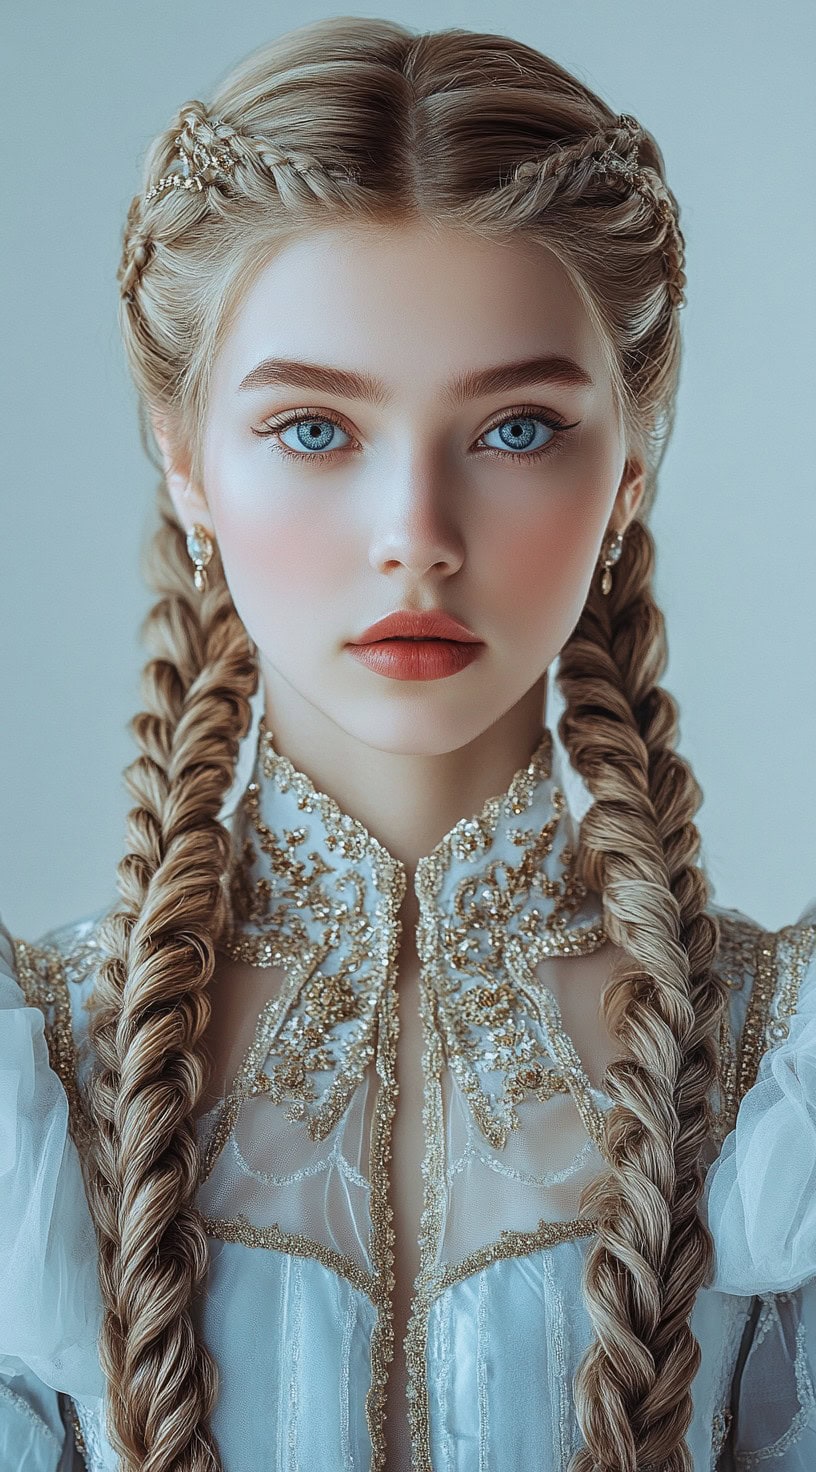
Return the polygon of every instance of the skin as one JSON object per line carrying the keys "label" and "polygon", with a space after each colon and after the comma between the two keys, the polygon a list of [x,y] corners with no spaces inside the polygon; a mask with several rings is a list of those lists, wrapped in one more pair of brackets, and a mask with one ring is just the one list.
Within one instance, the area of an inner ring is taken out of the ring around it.
{"label": "skin", "polygon": [[[182,527],[202,522],[217,541],[234,604],[259,650],[267,720],[278,748],[406,865],[410,883],[417,863],[461,817],[473,814],[525,764],[542,730],[548,667],[576,625],[607,533],[628,526],[643,494],[643,469],[628,456],[600,340],[564,270],[548,251],[528,241],[492,242],[461,230],[418,222],[334,226],[290,240],[262,269],[233,317],[215,364],[203,452],[203,485],[192,484],[187,457],[172,445],[164,423],[154,418],[170,492]],[[428,681],[395,681],[365,668],[343,647],[371,623],[396,609],[443,607],[486,642],[478,659],[455,675]],[[569,356],[590,374],[592,387],[536,382],[449,404],[444,387],[457,374],[550,353]],[[370,373],[385,381],[388,396],[379,401],[284,385],[239,390],[243,376],[267,357],[296,359]],[[304,448],[293,426],[279,433],[300,459],[285,459],[259,434],[277,414],[304,410],[338,419],[325,451]],[[533,417],[531,451],[555,441],[554,451],[536,460],[512,459],[496,427]],[[557,436],[534,412],[578,426]]]}

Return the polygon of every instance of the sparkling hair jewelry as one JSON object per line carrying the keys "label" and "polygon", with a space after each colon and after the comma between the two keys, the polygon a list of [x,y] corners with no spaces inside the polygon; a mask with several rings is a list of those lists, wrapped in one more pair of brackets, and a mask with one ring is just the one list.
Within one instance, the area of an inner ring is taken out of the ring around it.
{"label": "sparkling hair jewelry", "polygon": [[[160,178],[144,197],[145,204],[167,189],[203,190],[203,178],[214,171],[228,175],[233,172],[237,160],[225,140],[219,147],[206,144],[199,139],[194,144],[190,153],[185,149],[183,134],[178,134],[175,139],[178,170]],[[207,118],[207,123],[213,132],[223,126],[221,118]]]}
{"label": "sparkling hair jewelry", "polygon": [[[144,196],[143,203],[147,204],[155,197],[168,190],[178,189],[203,191],[205,182],[215,182],[211,176],[215,173],[230,176],[234,171],[238,157],[231,147],[234,130],[220,118],[205,116],[203,120],[192,115],[190,120],[197,129],[205,128],[213,134],[213,141],[206,142],[199,136],[190,149],[181,133],[175,137],[177,169],[162,176]],[[628,114],[619,114],[615,120],[615,128],[626,131],[629,140],[625,153],[620,153],[610,146],[592,161],[591,173],[618,174],[627,178],[637,186],[645,176],[637,159],[638,147],[643,131],[637,119]],[[522,177],[526,169],[535,169],[535,160],[529,160],[519,166],[518,176]]]}
{"label": "sparkling hair jewelry", "polygon": [[[164,192],[188,191],[203,192],[206,186],[220,187],[231,180],[238,163],[250,156],[272,168],[267,151],[259,153],[254,149],[255,139],[240,132],[222,118],[208,115],[199,101],[186,106],[180,113],[181,131],[174,137],[175,155],[167,174],[159,178],[141,199],[141,209]],[[618,136],[600,152],[582,162],[589,176],[619,176],[652,205],[674,237],[674,251],[667,251],[667,290],[673,307],[684,305],[683,244],[674,203],[664,189],[656,190],[654,169],[640,165],[638,157],[641,140],[647,136],[636,118],[626,113],[617,115],[605,132],[613,132]],[[326,165],[313,158],[273,149],[278,155],[276,162],[302,176],[315,172],[357,183],[361,176],[357,168]],[[560,153],[557,146],[542,158],[522,159],[513,172],[517,182],[532,178]],[[149,236],[133,238],[133,263],[137,281],[148,259]],[[133,270],[123,273],[126,281],[121,290],[125,301],[134,305]]]}
{"label": "sparkling hair jewelry", "polygon": [[214,548],[212,540],[203,524],[195,523],[187,534],[186,543],[188,553],[194,564],[194,582],[196,590],[203,593],[207,586],[207,578],[206,567],[213,555]]}
{"label": "sparkling hair jewelry", "polygon": [[601,591],[603,595],[608,595],[612,587],[612,578],[611,567],[619,561],[623,547],[623,532],[615,531],[611,535],[604,549],[601,561],[603,572],[601,584]]}

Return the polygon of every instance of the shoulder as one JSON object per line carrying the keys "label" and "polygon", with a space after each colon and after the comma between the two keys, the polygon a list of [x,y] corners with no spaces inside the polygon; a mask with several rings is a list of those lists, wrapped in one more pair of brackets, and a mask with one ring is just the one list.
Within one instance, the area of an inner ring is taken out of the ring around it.
{"label": "shoulder", "polygon": [[816,958],[816,901],[796,921],[777,930],[769,930],[738,909],[711,906],[720,926],[720,946],[714,969],[721,975],[728,989],[728,1004],[720,1034],[720,1108],[717,1132],[720,1144],[734,1124],[740,1102],[755,1083],[764,1052],[786,1040]]}
{"label": "shoulder", "polygon": [[[102,1385],[95,1342],[102,1312],[98,1285],[96,1236],[87,1201],[82,1165],[86,1123],[77,1106],[70,1000],[66,989],[64,961],[57,946],[29,944],[13,937],[0,919],[0,1202],[0,1370],[32,1374],[49,1387],[80,1397],[101,1395]],[[14,1404],[27,1417],[24,1388]],[[5,1447],[6,1422],[0,1428],[0,1446]]]}
{"label": "shoulder", "polygon": [[811,905],[793,922],[774,931],[759,930],[755,938],[744,928],[744,962],[752,966],[743,986],[734,1053],[733,1116],[717,1157],[707,1171],[704,1200],[717,1252],[716,1288],[732,1293],[787,1292],[816,1277],[816,906]]}
{"label": "shoulder", "polygon": [[97,935],[99,924],[113,906],[109,904],[91,913],[53,928],[34,941],[10,935],[12,954],[17,980],[28,1006],[38,1008],[42,1012],[50,1065],[61,1081],[68,1098],[72,1133],[77,1138],[83,1134],[88,1121],[82,1092],[91,1064],[88,1036],[88,1002],[101,956]]}

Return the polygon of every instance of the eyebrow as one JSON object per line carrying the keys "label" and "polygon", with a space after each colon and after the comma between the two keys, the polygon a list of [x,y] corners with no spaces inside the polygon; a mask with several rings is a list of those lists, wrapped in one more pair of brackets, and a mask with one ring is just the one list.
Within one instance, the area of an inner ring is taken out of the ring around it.
{"label": "eyebrow", "polygon": [[[593,381],[588,372],[572,359],[561,355],[549,354],[464,372],[454,376],[442,390],[442,399],[451,405],[458,408],[470,399],[493,393],[504,392],[528,384],[545,382],[571,386],[593,386]],[[279,385],[294,386],[353,399],[363,399],[378,404],[387,403],[392,396],[387,383],[371,374],[287,358],[267,358],[255,366],[240,382],[239,392]]]}

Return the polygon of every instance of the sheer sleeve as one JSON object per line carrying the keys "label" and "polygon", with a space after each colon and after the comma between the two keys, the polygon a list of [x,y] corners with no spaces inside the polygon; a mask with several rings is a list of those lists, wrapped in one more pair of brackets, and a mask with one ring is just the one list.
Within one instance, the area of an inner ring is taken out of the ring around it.
{"label": "sheer sleeve", "polygon": [[[102,1313],[97,1267],[95,1234],[87,1203],[78,1152],[68,1129],[69,1103],[60,1079],[50,1066],[44,1016],[38,1006],[28,1006],[16,974],[12,939],[0,920],[0,1378],[0,1447],[13,1415],[21,1428],[28,1418],[34,1445],[36,1427],[21,1405],[27,1399],[21,1385],[36,1386],[28,1371],[45,1386],[87,1401],[103,1395],[103,1379],[96,1348]],[[32,1451],[30,1460],[3,1460],[2,1466],[50,1466]],[[48,1418],[33,1412],[44,1426]]]}
{"label": "sheer sleeve", "polygon": [[85,1465],[76,1450],[72,1431],[66,1428],[61,1409],[59,1393],[44,1384],[22,1366],[16,1373],[0,1372],[0,1466],[6,1472],[79,1472]]}
{"label": "sheer sleeve", "polygon": [[767,956],[774,958],[768,972],[772,979],[761,1029],[757,1023],[757,1036],[764,1047],[754,1082],[739,1103],[735,1126],[707,1171],[703,1199],[715,1247],[715,1268],[711,1286],[725,1293],[748,1295],[790,1293],[816,1277],[816,903],[795,924],[768,937]]}
{"label": "sheer sleeve", "polygon": [[816,1281],[794,1292],[760,1297],[750,1342],[735,1395],[734,1462],[735,1472],[763,1468],[770,1472],[812,1472],[816,1464],[816,1394],[813,1387],[816,1368]]}

